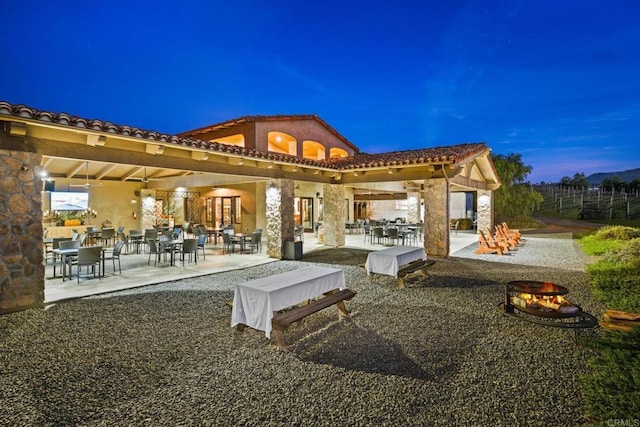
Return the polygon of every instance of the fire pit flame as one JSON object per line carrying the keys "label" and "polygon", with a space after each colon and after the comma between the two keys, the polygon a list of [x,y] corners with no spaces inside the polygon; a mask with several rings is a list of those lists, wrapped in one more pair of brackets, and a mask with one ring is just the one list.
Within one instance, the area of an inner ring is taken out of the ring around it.
{"label": "fire pit flame", "polygon": [[505,287],[505,300],[498,305],[503,313],[524,319],[532,322],[549,326],[578,329],[583,328],[590,328],[597,325],[597,319],[584,311],[565,297],[568,292],[568,288],[549,282],[523,280],[509,282]]}

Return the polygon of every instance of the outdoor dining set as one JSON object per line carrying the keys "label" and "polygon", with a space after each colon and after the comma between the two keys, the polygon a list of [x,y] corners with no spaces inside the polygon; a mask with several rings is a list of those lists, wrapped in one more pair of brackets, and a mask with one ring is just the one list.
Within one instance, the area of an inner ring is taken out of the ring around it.
{"label": "outdoor dining set", "polygon": [[45,251],[45,263],[53,266],[53,278],[60,278],[64,281],[75,276],[78,282],[87,278],[103,278],[106,273],[105,266],[108,260],[113,264],[113,273],[122,271],[121,254],[147,254],[147,265],[151,265],[153,258],[153,266],[164,265],[174,266],[179,260],[183,266],[187,262],[198,263],[199,254],[204,260],[206,244],[213,239],[217,245],[219,238],[222,238],[222,254],[233,254],[237,248],[239,254],[261,252],[262,229],[257,229],[252,233],[235,233],[232,227],[222,227],[218,229],[207,228],[203,225],[191,225],[187,223],[181,226],[167,227],[158,227],[142,230],[130,230],[127,234],[122,227],[117,228],[105,227],[88,227],[82,232],[75,228],[71,237],[47,237],[45,232],[43,239]]}

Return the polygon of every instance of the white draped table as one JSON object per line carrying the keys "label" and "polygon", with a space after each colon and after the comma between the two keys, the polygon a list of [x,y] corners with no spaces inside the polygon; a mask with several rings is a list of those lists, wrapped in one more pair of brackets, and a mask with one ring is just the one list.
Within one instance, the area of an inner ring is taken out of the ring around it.
{"label": "white draped table", "polygon": [[366,270],[368,275],[375,273],[392,276],[397,279],[400,266],[407,264],[413,261],[426,259],[424,248],[418,247],[402,246],[398,245],[379,251],[369,253],[365,265]]}
{"label": "white draped table", "polygon": [[265,336],[269,339],[271,334],[273,312],[286,308],[336,289],[342,289],[346,287],[344,271],[340,269],[311,266],[238,284],[235,289],[231,320],[231,327],[242,324],[265,332]]}

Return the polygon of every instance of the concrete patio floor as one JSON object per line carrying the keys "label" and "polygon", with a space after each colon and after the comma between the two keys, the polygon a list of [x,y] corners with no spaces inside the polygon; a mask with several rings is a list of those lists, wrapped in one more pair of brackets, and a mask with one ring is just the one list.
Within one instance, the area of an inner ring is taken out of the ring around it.
{"label": "concrete patio floor", "polygon": [[[159,263],[154,267],[152,256],[150,265],[148,265],[149,255],[145,253],[137,253],[121,254],[122,273],[117,272],[117,261],[115,274],[111,260],[105,262],[106,275],[100,279],[87,278],[81,277],[79,284],[76,277],[63,281],[60,277],[53,278],[53,267],[51,263],[45,265],[45,304],[127,289],[227,271],[241,269],[279,261],[267,256],[264,247],[261,253],[247,254],[234,253],[222,255],[222,243],[216,244],[207,244],[204,260],[199,254],[197,264],[190,262],[182,263],[178,260],[173,267],[167,263]],[[457,251],[477,242],[477,237],[472,231],[459,231],[451,234],[450,247],[450,254],[454,256]],[[381,250],[388,246],[365,242],[363,234],[346,234],[345,247],[369,250]],[[303,244],[303,254],[312,251],[329,247],[318,243],[318,239],[311,233],[305,233]]]}

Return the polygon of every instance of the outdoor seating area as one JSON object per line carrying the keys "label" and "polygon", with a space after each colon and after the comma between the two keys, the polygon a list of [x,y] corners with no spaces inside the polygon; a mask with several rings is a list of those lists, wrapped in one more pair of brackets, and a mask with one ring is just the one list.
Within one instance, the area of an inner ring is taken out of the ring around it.
{"label": "outdoor seating area", "polygon": [[493,232],[490,230],[479,230],[478,245],[476,252],[478,254],[490,253],[500,255],[516,250],[517,246],[521,243],[522,239],[519,230],[513,230],[509,228],[507,224],[505,222],[496,225]]}
{"label": "outdoor seating area", "polygon": [[392,221],[382,220],[371,220],[359,219],[352,223],[345,223],[345,232],[347,235],[362,234],[364,238],[364,243],[389,246],[398,245],[409,245],[413,246],[420,245],[423,238],[422,233],[423,227],[423,223],[407,223],[397,220]]}

